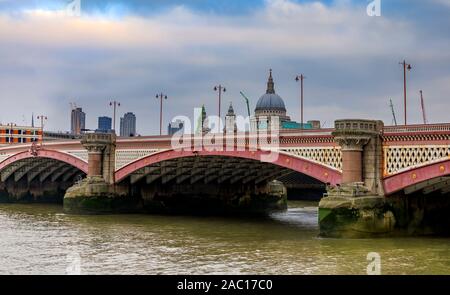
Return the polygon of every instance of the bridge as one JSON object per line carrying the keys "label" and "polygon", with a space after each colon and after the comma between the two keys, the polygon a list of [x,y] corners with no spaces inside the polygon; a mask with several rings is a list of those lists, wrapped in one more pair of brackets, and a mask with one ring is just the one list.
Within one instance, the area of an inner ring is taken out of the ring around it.
{"label": "bridge", "polygon": [[[221,134],[222,140],[214,139],[205,145],[205,138],[201,135],[187,135],[183,137],[182,148],[174,148],[174,139],[168,136],[155,136],[128,138],[117,138],[112,134],[87,133],[82,140],[69,140],[50,142],[41,145],[19,144],[0,148],[0,198],[5,199],[44,201],[54,195],[65,195],[64,205],[68,212],[87,209],[96,212],[134,211],[138,207],[152,208],[180,204],[184,206],[202,206],[202,202],[212,198],[190,199],[189,203],[183,198],[186,194],[216,196],[211,204],[249,204],[261,208],[261,199],[269,200],[271,209],[283,208],[283,186],[294,185],[299,182],[326,185],[327,193],[320,203],[319,218],[322,233],[331,235],[345,231],[350,226],[353,232],[389,233],[397,226],[407,227],[418,221],[409,216],[425,211],[419,204],[424,196],[447,196],[450,192],[450,124],[411,125],[405,126],[384,126],[381,121],[361,120],[336,120],[335,128],[312,130],[282,130],[264,142],[256,134],[248,133]],[[91,209],[85,199],[95,197],[97,201],[106,196],[109,201],[107,206],[95,204]],[[448,197],[438,201],[448,205]],[[119,205],[110,200],[120,200]],[[349,209],[344,214],[342,208]]]}

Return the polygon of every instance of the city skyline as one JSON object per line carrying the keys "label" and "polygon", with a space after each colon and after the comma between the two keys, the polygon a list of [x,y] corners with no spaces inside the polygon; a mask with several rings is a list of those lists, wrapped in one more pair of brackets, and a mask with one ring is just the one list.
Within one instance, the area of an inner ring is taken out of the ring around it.
{"label": "city skyline", "polygon": [[[447,52],[450,22],[446,16],[450,10],[449,1],[432,1],[426,6],[417,1],[382,1],[382,17],[369,17],[366,13],[366,2],[348,1],[291,1],[283,0],[239,2],[177,1],[146,3],[140,1],[82,1],[82,17],[69,17],[58,14],[65,1],[31,1],[1,1],[0,8],[2,54],[6,59],[1,59],[0,91],[6,106],[0,110],[0,121],[20,123],[23,116],[28,119],[31,113],[45,113],[48,117],[46,129],[62,132],[70,128],[66,115],[70,113],[69,102],[74,101],[88,114],[86,126],[96,127],[96,118],[101,115],[113,115],[107,104],[112,97],[121,101],[123,108],[140,118],[137,128],[141,134],[159,134],[159,109],[153,93],[162,91],[171,97],[164,105],[164,126],[178,115],[193,116],[193,108],[204,104],[209,114],[215,114],[217,99],[212,87],[220,83],[228,87],[222,101],[223,110],[231,100],[237,115],[246,115],[246,105],[239,93],[243,91],[250,99],[252,114],[258,98],[264,92],[267,70],[273,67],[277,83],[277,92],[284,98],[289,117],[300,122],[299,84],[294,81],[296,75],[305,74],[305,120],[318,119],[330,128],[334,119],[341,117],[365,117],[384,120],[387,125],[393,122],[388,100],[392,99],[398,118],[403,112],[402,70],[398,62],[405,59],[414,66],[408,77],[408,108],[410,123],[422,123],[419,90],[423,91],[430,123],[445,121],[450,81],[450,57]],[[12,107],[17,102],[24,106],[19,110]],[[22,25],[17,26],[17,15]]]}

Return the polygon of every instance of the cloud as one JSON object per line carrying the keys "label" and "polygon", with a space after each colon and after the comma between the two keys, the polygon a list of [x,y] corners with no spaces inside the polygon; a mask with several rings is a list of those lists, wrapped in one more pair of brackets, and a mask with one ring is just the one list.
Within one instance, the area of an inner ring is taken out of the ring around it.
{"label": "cloud", "polygon": [[434,2],[445,6],[450,7],[450,0],[434,0]]}
{"label": "cloud", "polygon": [[[361,11],[343,10],[316,2],[300,5],[284,0],[273,0],[268,2],[266,8],[256,11],[253,15],[235,17],[196,13],[182,6],[178,6],[164,14],[148,18],[128,16],[119,20],[99,17],[70,18],[59,11],[29,10],[19,22],[9,19],[2,19],[2,35],[9,40],[62,48],[72,46],[119,48],[128,47],[161,47],[172,49],[184,48],[196,46],[219,47],[246,47],[265,52],[293,55],[303,54],[308,57],[363,54],[381,55],[399,48],[398,44],[404,47],[411,45],[416,40],[406,24],[382,19],[375,22]],[[398,39],[395,43],[383,42],[388,38]],[[11,28],[14,23],[19,26]]]}
{"label": "cloud", "polygon": [[[437,32],[431,32],[409,20],[386,17],[372,18],[367,16],[365,7],[353,5],[347,1],[332,5],[319,2],[297,3],[285,0],[271,0],[247,14],[232,15],[206,11],[196,11],[181,5],[147,16],[128,14],[117,18],[107,14],[85,14],[81,17],[68,17],[61,12],[40,9],[28,10],[19,17],[0,12],[0,68],[0,97],[4,106],[0,110],[0,121],[5,122],[15,121],[24,114],[45,113],[49,116],[48,127],[55,130],[69,130],[69,101],[75,101],[87,111],[88,127],[96,128],[96,117],[111,114],[108,101],[114,99],[122,102],[121,112],[132,111],[137,114],[139,132],[145,134],[158,132],[159,127],[157,102],[153,95],[163,90],[170,97],[165,103],[165,121],[177,115],[192,115],[194,107],[205,103],[209,114],[217,111],[217,99],[212,87],[219,82],[225,84],[228,89],[222,109],[232,100],[237,112],[246,114],[245,106],[239,94],[241,90],[251,97],[253,108],[258,97],[265,92],[265,83],[268,69],[273,67],[277,92],[285,99],[289,115],[298,120],[298,86],[292,78],[301,71],[307,75],[305,87],[307,118],[331,122],[335,119],[352,116],[380,118],[390,123],[389,98],[393,98],[400,110],[402,79],[398,61],[407,57],[415,62],[410,78],[411,97],[421,87],[430,85],[429,109],[433,120],[445,121],[447,111],[430,105],[445,105],[448,101],[444,91],[448,90],[442,76],[450,76],[448,68],[450,61],[449,40]],[[420,120],[416,113],[411,111],[413,120]]]}

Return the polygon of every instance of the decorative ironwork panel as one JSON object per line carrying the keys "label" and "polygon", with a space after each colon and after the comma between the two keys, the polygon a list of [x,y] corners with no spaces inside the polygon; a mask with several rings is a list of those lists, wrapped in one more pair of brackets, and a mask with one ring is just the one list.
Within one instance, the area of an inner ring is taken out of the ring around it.
{"label": "decorative ironwork panel", "polygon": [[11,154],[0,154],[0,164],[2,162],[11,156]]}
{"label": "decorative ironwork panel", "polygon": [[311,161],[316,162],[334,169],[341,171],[342,169],[342,155],[340,147],[305,147],[303,148],[285,148],[280,150],[283,151],[294,156],[306,159]]}
{"label": "decorative ironwork panel", "polygon": [[86,162],[88,162],[88,154],[87,150],[79,150],[75,151],[67,151],[65,152],[80,159]]}
{"label": "decorative ironwork panel", "polygon": [[390,175],[395,174],[415,167],[422,166],[447,159],[450,157],[450,145],[435,145],[431,146],[384,146],[384,175]]}
{"label": "decorative ironwork panel", "polygon": [[147,156],[161,151],[163,150],[155,149],[133,149],[131,150],[116,150],[116,160],[115,165],[116,170],[117,170],[130,163]]}

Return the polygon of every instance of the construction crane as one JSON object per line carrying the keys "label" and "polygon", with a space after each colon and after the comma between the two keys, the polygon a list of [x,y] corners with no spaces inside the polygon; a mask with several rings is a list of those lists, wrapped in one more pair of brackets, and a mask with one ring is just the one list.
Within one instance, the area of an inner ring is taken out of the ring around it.
{"label": "construction crane", "polygon": [[421,89],[420,91],[421,107],[422,109],[423,123],[426,124],[428,123],[426,115],[425,106],[423,95],[423,91]]}
{"label": "construction crane", "polygon": [[393,119],[395,126],[397,126],[397,122],[395,113],[394,106],[391,98],[390,101],[390,106],[392,113]]}
{"label": "construction crane", "polygon": [[247,107],[248,115],[250,118],[250,113],[249,100],[246,96],[241,90],[240,93],[245,100],[246,102]]}

